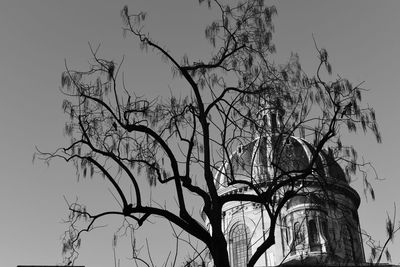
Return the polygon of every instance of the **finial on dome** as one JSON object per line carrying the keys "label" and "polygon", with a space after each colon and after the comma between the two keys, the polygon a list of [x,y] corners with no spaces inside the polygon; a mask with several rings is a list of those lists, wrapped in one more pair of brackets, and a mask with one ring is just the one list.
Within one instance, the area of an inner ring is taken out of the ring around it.
{"label": "finial on dome", "polygon": [[285,112],[282,105],[281,101],[278,97],[273,100],[269,100],[262,98],[260,101],[260,109],[258,113],[259,118],[262,122],[261,123],[266,130],[271,133],[278,133],[282,131],[284,127],[283,119]]}

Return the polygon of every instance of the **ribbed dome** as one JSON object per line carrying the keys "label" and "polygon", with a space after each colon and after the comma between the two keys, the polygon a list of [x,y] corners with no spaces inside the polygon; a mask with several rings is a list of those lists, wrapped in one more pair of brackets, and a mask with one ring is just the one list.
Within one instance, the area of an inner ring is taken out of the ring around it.
{"label": "ribbed dome", "polygon": [[[245,145],[241,146],[232,154],[230,162],[221,167],[216,177],[215,182],[218,188],[222,188],[228,185],[228,179],[232,179],[231,174],[233,171],[235,180],[245,180],[249,181],[253,178],[253,182],[261,183],[270,180],[275,171],[288,172],[302,171],[308,167],[316,148],[304,139],[291,136],[281,141],[277,137],[272,139],[267,137],[260,137]],[[319,153],[319,156],[314,164],[315,171],[319,177],[324,179],[348,184],[344,171],[328,151],[324,150]],[[274,143],[274,149],[271,148]]]}

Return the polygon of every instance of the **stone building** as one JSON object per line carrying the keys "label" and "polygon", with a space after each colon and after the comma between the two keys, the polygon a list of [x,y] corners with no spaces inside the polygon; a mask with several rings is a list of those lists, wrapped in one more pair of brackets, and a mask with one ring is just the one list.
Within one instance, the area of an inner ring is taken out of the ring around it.
{"label": "stone building", "polygon": [[[282,264],[303,265],[301,264],[357,265],[365,263],[364,252],[357,209],[360,204],[360,198],[356,191],[350,187],[344,171],[334,159],[331,150],[322,150],[313,164],[313,173],[294,186],[299,189],[298,195],[290,200],[285,206],[280,214],[275,233],[276,242],[257,262],[256,266],[276,266]],[[260,114],[266,126],[272,130],[268,134],[258,137],[246,144],[237,147],[236,151],[230,156],[230,164],[225,164],[215,176],[215,181],[220,195],[229,194],[234,192],[251,194],[255,192],[249,187],[243,184],[227,185],[231,173],[235,174],[235,179],[248,181],[260,188],[270,186],[278,170],[283,173],[295,170],[301,170],[309,166],[316,148],[304,139],[295,136],[282,134],[282,114],[268,110]],[[223,208],[223,226],[228,244],[231,266],[239,267],[246,266],[248,260],[259,244],[265,240],[269,230],[269,217],[264,207],[253,203],[230,203]]]}

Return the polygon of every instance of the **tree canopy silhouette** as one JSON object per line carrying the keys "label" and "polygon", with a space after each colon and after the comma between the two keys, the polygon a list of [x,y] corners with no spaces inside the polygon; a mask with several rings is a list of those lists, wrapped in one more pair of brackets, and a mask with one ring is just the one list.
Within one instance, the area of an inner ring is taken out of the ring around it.
{"label": "tree canopy silhouette", "polygon": [[[121,12],[124,35],[135,37],[143,49],[159,54],[170,67],[174,78],[186,82],[188,91],[180,91],[180,97],[172,95],[168,98],[139,96],[125,85],[121,72],[122,64],[100,57],[97,49],[91,48],[92,60],[87,70],[66,69],[61,78],[62,89],[66,96],[62,106],[69,119],[65,126],[65,132],[71,139],[71,144],[52,153],[40,153],[45,160],[60,158],[73,163],[79,176],[104,176],[121,206],[120,210],[92,214],[84,206],[77,203],[70,204],[70,229],[64,243],[64,251],[73,262],[80,243],[82,231],[91,231],[99,219],[107,215],[122,216],[139,227],[155,216],[170,222],[203,243],[208,249],[215,266],[229,266],[227,243],[222,227],[222,207],[228,203],[240,201],[256,203],[263,206],[269,216],[271,228],[266,239],[256,248],[248,263],[251,267],[275,242],[274,230],[279,214],[285,203],[299,192],[299,182],[313,175],[320,152],[329,146],[329,154],[344,167],[347,179],[366,163],[358,162],[356,150],[342,142],[340,132],[347,128],[350,132],[369,131],[375,135],[377,142],[381,142],[374,109],[362,105],[363,88],[343,78],[333,78],[327,50],[316,46],[317,64],[315,75],[308,75],[302,70],[298,55],[292,54],[286,64],[276,65],[269,58],[276,50],[272,40],[274,29],[272,19],[277,13],[275,6],[266,6],[262,0],[248,0],[231,5],[218,0],[198,1],[219,12],[219,17],[205,28],[205,38],[210,42],[210,53],[200,60],[192,60],[188,55],[174,55],[143,29],[146,13],[132,14],[126,5]],[[233,168],[235,158],[230,157],[235,151],[259,136],[274,136],[279,144],[273,149],[275,156],[271,162],[273,171],[268,184],[262,187],[251,172],[247,179],[237,178]],[[310,141],[316,147],[307,166],[282,168],[285,158],[276,157],[277,152],[289,148],[288,138],[295,134]],[[169,198],[176,199],[175,206],[162,206],[148,200],[144,180],[151,187],[171,186]],[[202,204],[196,208],[209,223],[211,229],[206,229],[201,218],[196,217],[188,207],[188,195],[197,197]],[[219,186],[246,185],[252,190],[224,195],[218,194]],[[215,177],[222,172],[223,166],[230,171],[225,185],[216,184]],[[75,224],[79,219],[86,219],[87,225],[79,230]],[[366,188],[373,194],[372,188],[364,176]]]}

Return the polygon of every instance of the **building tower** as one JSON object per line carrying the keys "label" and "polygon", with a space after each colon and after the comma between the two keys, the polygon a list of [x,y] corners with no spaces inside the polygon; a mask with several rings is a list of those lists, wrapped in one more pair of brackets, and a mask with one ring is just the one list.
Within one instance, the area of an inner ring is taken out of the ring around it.
{"label": "building tower", "polygon": [[[314,162],[312,175],[304,179],[295,187],[300,189],[297,195],[288,202],[281,212],[275,234],[276,243],[259,260],[255,266],[271,266],[295,264],[318,264],[351,265],[364,263],[365,259],[357,210],[360,203],[360,198],[356,191],[351,188],[344,172],[329,150],[322,150]],[[260,116],[269,130],[267,134],[261,135],[248,143],[237,147],[236,151],[230,156],[230,164],[225,164],[215,176],[215,181],[220,195],[244,192],[248,194],[255,193],[252,189],[244,184],[227,185],[230,180],[230,174],[234,172],[234,179],[246,180],[260,187],[269,187],[278,170],[284,171],[301,170],[309,166],[316,148],[304,139],[298,137],[286,135],[281,132],[283,125],[283,113],[280,108],[271,109],[266,108],[260,112]],[[246,266],[248,260],[259,244],[265,240],[269,230],[269,217],[263,206],[252,203],[242,203],[238,202],[223,206],[223,224],[229,251],[231,266],[239,267]]]}

